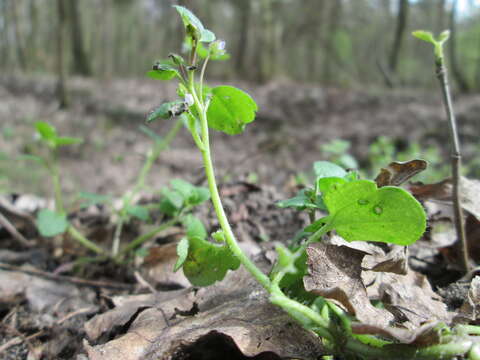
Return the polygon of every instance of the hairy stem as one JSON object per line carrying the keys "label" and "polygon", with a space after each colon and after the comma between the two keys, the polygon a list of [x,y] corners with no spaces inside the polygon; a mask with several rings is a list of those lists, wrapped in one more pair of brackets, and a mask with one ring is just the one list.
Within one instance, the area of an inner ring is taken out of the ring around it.
{"label": "hairy stem", "polygon": [[264,288],[269,290],[271,283],[268,277],[246,256],[240,247],[234,235],[224,210],[219,193],[216,181],[210,150],[209,134],[208,123],[206,113],[206,108],[196,94],[194,83],[194,74],[192,70],[189,75],[189,85],[200,119],[201,135],[203,146],[200,150],[202,155],[206,175],[211,195],[211,199],[218,219],[221,227],[224,232],[227,244],[232,252],[245,267]]}
{"label": "hairy stem", "polygon": [[460,145],[456,121],[453,109],[451,98],[447,72],[443,62],[443,57],[438,57],[436,63],[436,74],[440,84],[444,104],[449,124],[451,141],[452,141],[452,151],[451,158],[453,187],[452,192],[452,198],[454,210],[454,219],[457,236],[459,243],[462,267],[466,273],[471,269],[469,257],[464,222],[463,210],[461,206],[460,191],[461,167],[461,156]]}

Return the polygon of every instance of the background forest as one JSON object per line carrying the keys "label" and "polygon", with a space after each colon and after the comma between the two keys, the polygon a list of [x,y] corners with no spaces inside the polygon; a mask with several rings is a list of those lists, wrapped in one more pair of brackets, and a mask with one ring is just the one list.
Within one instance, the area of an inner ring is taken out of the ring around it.
{"label": "background forest", "polygon": [[436,81],[431,75],[431,49],[409,36],[412,30],[423,28],[438,32],[447,28],[452,29],[452,38],[449,44],[449,60],[456,88],[466,92],[480,89],[480,2],[473,0],[347,0],[330,1],[308,0],[195,0],[188,1],[158,0],[0,0],[0,68],[3,74],[18,72],[39,74],[57,72],[60,49],[69,74],[103,78],[122,77],[141,77],[152,64],[152,59],[163,58],[181,42],[182,30],[172,13],[171,4],[178,3],[188,6],[216,32],[226,39],[233,61],[213,68],[211,77],[265,82],[274,79],[283,79],[345,87],[373,85],[383,86],[430,87]]}

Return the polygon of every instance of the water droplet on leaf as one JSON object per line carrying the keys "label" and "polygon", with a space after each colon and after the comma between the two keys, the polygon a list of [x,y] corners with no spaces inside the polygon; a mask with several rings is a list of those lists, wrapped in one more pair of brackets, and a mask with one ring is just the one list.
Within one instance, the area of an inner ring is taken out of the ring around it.
{"label": "water droplet on leaf", "polygon": [[360,199],[356,202],[360,205],[366,205],[370,202],[368,200],[364,199]]}
{"label": "water droplet on leaf", "polygon": [[377,205],[375,206],[374,206],[373,210],[375,214],[379,215],[383,212],[383,208]]}

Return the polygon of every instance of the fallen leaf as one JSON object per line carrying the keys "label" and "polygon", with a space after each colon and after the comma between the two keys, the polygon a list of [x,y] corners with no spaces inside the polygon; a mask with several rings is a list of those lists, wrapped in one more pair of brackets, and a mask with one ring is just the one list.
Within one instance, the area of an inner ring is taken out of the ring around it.
{"label": "fallen leaf", "polygon": [[480,319],[480,276],[475,276],[472,280],[470,286],[467,297],[462,305],[458,311],[458,314],[455,316],[454,321],[456,323],[468,323]]}
{"label": "fallen leaf", "polygon": [[[203,342],[212,337],[234,344],[244,356],[253,356],[265,352],[272,352],[282,358],[293,358],[314,359],[325,353],[317,337],[292,321],[286,313],[269,303],[267,294],[243,268],[229,274],[222,282],[200,290],[195,294],[195,300],[198,301],[200,312],[194,316],[177,316],[172,319],[172,312],[185,296],[178,296],[167,301],[161,301],[139,313],[130,326],[126,333],[104,344],[93,346],[84,341],[84,347],[90,360],[148,360],[169,358],[186,350],[189,345]],[[209,348],[209,352],[214,352],[216,348]]]}
{"label": "fallen leaf", "polygon": [[421,172],[427,168],[427,162],[419,159],[402,162],[391,162],[386,168],[382,168],[379,174],[375,179],[376,184],[379,188],[385,186],[398,186],[405,182],[417,174]]}
{"label": "fallen leaf", "polygon": [[362,251],[343,246],[328,245],[321,243],[314,243],[307,248],[307,255],[308,275],[304,277],[304,285],[306,290],[331,300],[336,300],[346,309],[348,313],[357,317],[361,322],[379,326],[386,326],[394,318],[389,312],[375,307],[371,304],[361,277],[361,266],[362,260],[366,253]]}

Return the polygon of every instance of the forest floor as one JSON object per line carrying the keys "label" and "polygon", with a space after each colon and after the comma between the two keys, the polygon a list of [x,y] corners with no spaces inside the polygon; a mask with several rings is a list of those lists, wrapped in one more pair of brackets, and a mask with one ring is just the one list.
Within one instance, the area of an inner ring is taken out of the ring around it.
{"label": "forest floor", "polygon": [[[317,358],[322,349],[315,339],[266,302],[261,290],[241,271],[228,275],[226,280],[206,290],[192,290],[183,274],[170,272],[176,260],[175,247],[184,230],[175,226],[158,235],[129,266],[119,266],[106,262],[94,262],[80,267],[75,260],[91,255],[67,238],[44,239],[38,235],[32,220],[36,211],[52,202],[51,183],[45,171],[35,164],[18,158],[20,154],[44,152],[34,135],[34,121],[47,121],[57,127],[59,134],[84,138],[83,144],[67,148],[60,153],[62,184],[66,196],[70,219],[101,247],[109,249],[114,230],[115,214],[106,206],[80,207],[77,193],[81,191],[113,196],[113,207],[118,206],[123,193],[133,185],[152,141],[139,129],[149,111],[163,102],[175,99],[175,88],[144,79],[124,79],[101,82],[74,78],[69,84],[72,104],[68,110],[59,110],[55,98],[55,80],[48,77],[3,77],[0,81],[0,211],[28,239],[30,246],[19,244],[5,227],[0,227],[0,359],[156,359],[171,356],[176,359],[214,359],[228,352],[234,358],[276,359],[282,357]],[[351,142],[349,152],[363,168],[370,166],[371,145],[381,136],[390,136],[395,151],[400,152],[416,144],[420,149],[435,148],[439,153],[438,168],[449,163],[448,135],[440,95],[406,91],[378,91],[329,89],[294,83],[272,83],[262,86],[236,82],[237,86],[249,92],[259,105],[258,117],[242,135],[233,137],[218,133],[212,134],[213,156],[226,206],[236,233],[245,248],[267,270],[271,266],[274,242],[286,242],[308,222],[305,216],[275,206],[275,202],[293,195],[298,188],[299,173],[308,174],[315,161],[333,159],[321,146],[337,138]],[[451,211],[448,204],[441,206],[427,196],[423,198],[432,229],[438,220],[440,236],[433,237],[431,230],[417,247],[411,248],[410,267],[428,276],[436,294],[427,292],[451,314],[463,306],[471,283],[456,283],[461,276],[452,246]],[[161,155],[147,178],[148,187],[157,191],[176,177],[204,186],[201,159],[189,134],[184,130]],[[471,174],[478,170],[480,94],[455,98],[455,103],[466,163]],[[472,243],[480,237],[479,206],[474,194],[479,184],[473,182],[469,184],[468,235]],[[122,240],[126,242],[152,227],[133,219],[124,229]],[[195,211],[211,231],[218,226],[207,203]],[[149,124],[150,129],[163,136],[173,124],[173,120]],[[158,201],[158,193],[141,193],[136,202],[146,204]],[[480,260],[480,248],[472,246],[472,258]],[[374,175],[380,168],[368,170]],[[422,151],[414,156],[422,158]]]}

